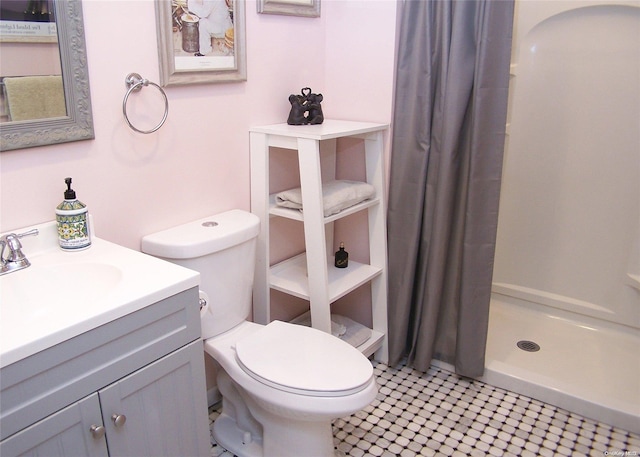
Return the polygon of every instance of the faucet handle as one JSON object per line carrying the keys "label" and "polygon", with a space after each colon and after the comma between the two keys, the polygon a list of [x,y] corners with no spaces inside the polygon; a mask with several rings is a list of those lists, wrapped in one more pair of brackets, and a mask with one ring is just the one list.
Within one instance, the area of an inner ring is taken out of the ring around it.
{"label": "faucet handle", "polygon": [[6,235],[2,237],[2,250],[4,251],[5,244],[7,246],[13,255],[17,254],[21,255],[20,249],[22,248],[22,244],[20,243],[19,239],[27,236],[31,236],[38,235],[39,233],[38,229],[33,229],[26,232],[19,234],[11,233]]}
{"label": "faucet handle", "polygon": [[[0,243],[1,247],[0,254],[0,260],[2,267],[0,274],[4,274],[14,269],[29,267],[30,263],[21,251],[22,245],[18,239],[28,236],[34,236],[39,234],[39,229],[33,229],[19,234],[11,233],[4,235],[0,238]],[[5,256],[5,247],[9,250],[8,255]]]}
{"label": "faucet handle", "polygon": [[[30,263],[21,250],[22,246],[19,240],[20,238],[39,234],[38,229],[33,229],[19,234],[11,233],[0,237],[0,275],[2,275],[18,270],[29,267]],[[5,248],[8,248],[9,252],[5,257]]]}
{"label": "faucet handle", "polygon": [[3,235],[0,239],[3,241],[7,242],[7,244],[12,245],[18,244],[17,248],[21,247],[19,242],[17,240],[24,237],[28,236],[39,235],[39,229],[34,229],[18,234],[14,233],[10,233]]}
{"label": "faucet handle", "polygon": [[37,229],[33,229],[26,232],[24,232],[20,234],[16,234],[17,238],[22,238],[28,236],[35,236],[39,234],[39,230]]}

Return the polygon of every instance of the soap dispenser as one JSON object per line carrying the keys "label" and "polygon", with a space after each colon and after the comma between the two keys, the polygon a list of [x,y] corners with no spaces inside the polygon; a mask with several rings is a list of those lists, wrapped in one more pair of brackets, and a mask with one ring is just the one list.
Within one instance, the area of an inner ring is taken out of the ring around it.
{"label": "soap dispenser", "polygon": [[344,244],[342,241],[339,246],[339,250],[335,253],[335,257],[334,266],[338,268],[347,268],[348,264],[348,253],[349,252],[345,251]]}
{"label": "soap dispenser", "polygon": [[88,215],[88,210],[85,204],[77,200],[75,191],[71,188],[72,178],[68,177],[65,181],[67,188],[64,193],[64,201],[56,207],[56,217],[58,232],[59,244],[61,249],[69,251],[80,250],[90,247],[91,243],[91,238]]}

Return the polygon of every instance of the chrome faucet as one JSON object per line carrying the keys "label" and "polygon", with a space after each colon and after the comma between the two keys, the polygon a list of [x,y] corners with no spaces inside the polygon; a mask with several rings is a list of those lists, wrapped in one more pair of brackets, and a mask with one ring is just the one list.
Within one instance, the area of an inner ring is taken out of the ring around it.
{"label": "chrome faucet", "polygon": [[[1,263],[0,270],[0,275],[2,275],[15,271],[29,267],[30,263],[22,251],[22,245],[19,240],[21,238],[27,236],[38,235],[38,229],[34,229],[20,234],[10,233],[0,237],[0,243],[1,247],[0,256]],[[5,249],[8,249],[8,253],[5,257]]]}

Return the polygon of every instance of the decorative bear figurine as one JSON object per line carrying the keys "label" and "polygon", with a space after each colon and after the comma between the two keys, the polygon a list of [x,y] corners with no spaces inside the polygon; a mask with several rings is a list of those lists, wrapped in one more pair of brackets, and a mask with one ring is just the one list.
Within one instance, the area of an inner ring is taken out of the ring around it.
{"label": "decorative bear figurine", "polygon": [[322,102],[323,98],[322,94],[310,94],[307,100],[307,120],[309,124],[322,124],[324,118],[322,108],[320,103]]}
{"label": "decorative bear figurine", "polygon": [[306,87],[301,89],[301,95],[290,94],[289,101],[291,105],[291,109],[288,117],[287,124],[292,125],[305,125],[309,124],[313,125],[320,124],[324,121],[324,117],[321,105],[323,98],[322,94],[313,94],[310,88]]}
{"label": "decorative bear figurine", "polygon": [[299,95],[291,94],[289,97],[289,101],[291,104],[291,109],[288,118],[287,123],[290,125],[303,125],[307,123],[305,115],[306,111],[304,106],[305,98]]}

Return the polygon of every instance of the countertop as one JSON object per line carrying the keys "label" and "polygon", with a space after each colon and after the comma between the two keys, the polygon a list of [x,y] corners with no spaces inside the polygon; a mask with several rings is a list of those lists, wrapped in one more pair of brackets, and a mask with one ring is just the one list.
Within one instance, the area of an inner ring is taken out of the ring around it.
{"label": "countertop", "polygon": [[93,236],[91,248],[75,252],[62,251],[57,245],[57,231],[55,221],[13,231],[18,234],[36,227],[40,231],[40,235],[22,238],[23,251],[32,264],[28,268],[0,276],[0,367],[4,367],[36,353],[183,291],[199,285],[199,273]]}

